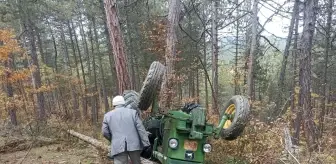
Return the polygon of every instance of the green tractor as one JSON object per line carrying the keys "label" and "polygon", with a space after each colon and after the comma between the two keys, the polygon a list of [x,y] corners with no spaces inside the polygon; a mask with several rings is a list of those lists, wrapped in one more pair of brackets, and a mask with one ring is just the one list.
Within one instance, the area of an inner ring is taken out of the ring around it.
{"label": "green tractor", "polygon": [[167,113],[160,112],[157,99],[163,79],[164,71],[165,67],[160,63],[155,61],[150,66],[147,76],[139,93],[132,90],[124,91],[124,97],[127,105],[135,110],[144,111],[151,108],[151,112],[150,115],[143,119],[144,125],[149,134],[149,138],[151,143],[151,150],[142,152],[142,157],[165,164],[203,164],[204,162],[205,153],[210,153],[212,148],[211,143],[206,142],[208,137],[221,138],[228,140],[234,140],[242,133],[248,121],[250,111],[248,101],[245,97],[237,95],[232,97],[223,107],[220,113],[220,120],[219,125],[216,126],[207,122],[206,115],[206,110],[196,103],[189,103],[178,109],[169,110]]}

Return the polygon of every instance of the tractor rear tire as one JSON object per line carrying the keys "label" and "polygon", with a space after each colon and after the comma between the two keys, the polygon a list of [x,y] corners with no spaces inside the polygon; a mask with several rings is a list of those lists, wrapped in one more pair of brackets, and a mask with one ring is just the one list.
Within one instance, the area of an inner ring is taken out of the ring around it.
{"label": "tractor rear tire", "polygon": [[138,107],[139,99],[139,95],[136,91],[132,90],[126,90],[125,92],[124,90],[123,96],[125,100],[125,106],[132,109],[136,110],[140,112]]}
{"label": "tractor rear tire", "polygon": [[143,111],[147,110],[151,105],[153,102],[153,100],[155,97],[159,92],[161,88],[161,84],[162,84],[165,67],[165,66],[160,63],[161,62],[154,61],[151,65],[148,72],[147,76],[143,83],[143,85],[140,91],[140,94],[138,108]]}
{"label": "tractor rear tire", "polygon": [[223,139],[228,140],[234,140],[238,138],[242,133],[243,132],[245,127],[249,120],[250,108],[249,104],[248,99],[244,97],[239,95],[234,95],[224,107],[224,111],[223,109],[220,114],[221,119],[223,115],[230,110],[230,106],[234,105],[234,115],[232,119],[231,120],[230,119],[231,123],[228,127],[223,126],[221,130],[220,135]]}

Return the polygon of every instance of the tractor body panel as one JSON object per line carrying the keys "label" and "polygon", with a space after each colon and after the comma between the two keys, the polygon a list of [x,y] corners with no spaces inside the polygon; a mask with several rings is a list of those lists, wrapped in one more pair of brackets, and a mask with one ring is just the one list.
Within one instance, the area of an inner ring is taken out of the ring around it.
{"label": "tractor body panel", "polygon": [[166,164],[203,164],[203,162],[195,162],[187,161],[172,159],[168,158],[166,162]]}
{"label": "tractor body panel", "polygon": [[[201,108],[193,109],[190,114],[184,112],[180,110],[172,110],[161,120],[163,125],[161,131],[163,132],[162,141],[161,140],[162,145],[157,144],[158,139],[154,144],[154,157],[160,160],[163,164],[174,163],[191,163],[189,164],[203,163],[205,154],[203,151],[203,146],[206,142],[207,136],[212,135],[213,129],[213,125],[206,123],[205,117],[205,110]],[[169,146],[169,139],[176,139],[178,142],[177,148],[173,148]]]}

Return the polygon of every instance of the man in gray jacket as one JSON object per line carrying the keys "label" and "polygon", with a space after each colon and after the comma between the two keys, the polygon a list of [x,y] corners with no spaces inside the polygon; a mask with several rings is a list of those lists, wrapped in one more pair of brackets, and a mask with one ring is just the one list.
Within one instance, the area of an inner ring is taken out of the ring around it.
{"label": "man in gray jacket", "polygon": [[129,156],[133,164],[140,164],[140,154],[143,149],[150,146],[148,135],[139,116],[139,114],[136,110],[125,107],[125,99],[121,96],[117,96],[113,98],[113,102],[112,102],[115,109],[105,114],[102,125],[102,132],[104,137],[111,142],[111,155],[114,160],[114,164],[128,164],[128,157]]}

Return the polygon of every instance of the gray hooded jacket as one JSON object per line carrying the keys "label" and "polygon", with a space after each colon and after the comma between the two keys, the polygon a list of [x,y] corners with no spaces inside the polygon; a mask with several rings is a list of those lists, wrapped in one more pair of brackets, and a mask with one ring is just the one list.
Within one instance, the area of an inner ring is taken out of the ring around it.
{"label": "gray hooded jacket", "polygon": [[118,106],[115,109],[105,114],[102,125],[102,133],[105,138],[111,142],[111,156],[121,153],[125,151],[132,151],[141,150],[145,147],[150,145],[147,132],[145,129],[137,111],[129,108]]}

